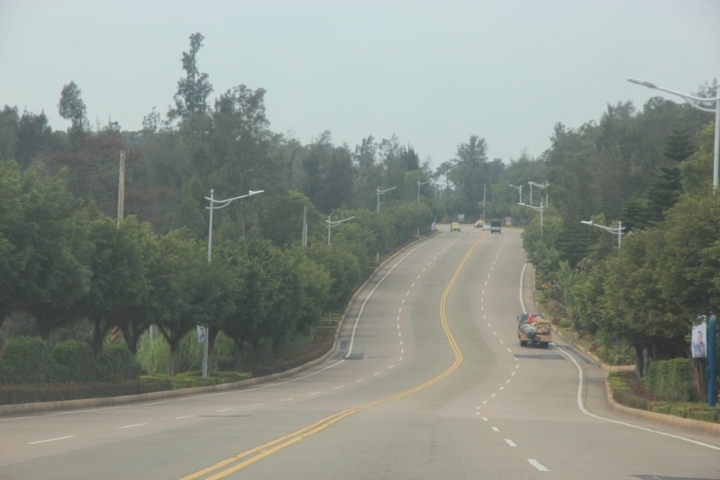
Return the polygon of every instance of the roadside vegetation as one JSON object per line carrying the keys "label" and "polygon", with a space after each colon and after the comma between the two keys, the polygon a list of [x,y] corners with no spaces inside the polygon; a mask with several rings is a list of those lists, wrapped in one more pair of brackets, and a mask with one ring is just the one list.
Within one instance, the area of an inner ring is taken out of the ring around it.
{"label": "roadside vegetation", "polygon": [[[524,247],[537,272],[538,292],[555,323],[609,364],[636,364],[638,377],[645,378],[655,362],[686,358],[695,401],[702,399],[708,385],[702,374],[707,360],[689,358],[689,331],[699,316],[716,312],[720,303],[720,213],[711,189],[713,127],[710,116],[657,96],[639,109],[627,101],[608,106],[599,119],[573,128],[559,123],[551,134],[552,146],[538,158],[490,159],[487,141],[479,134],[460,141],[453,159],[423,160],[406,139],[363,137],[355,147],[335,144],[328,130],[305,144],[288,133],[272,132],[265,110],[265,90],[240,84],[210,99],[214,87],[199,67],[203,36],[196,32],[183,56],[181,76],[169,110],[163,115],[155,108],[144,117],[142,131],[127,131],[115,122],[89,124],[79,84],[58,85],[60,114],[69,124],[65,131],[51,129],[44,114],[6,106],[0,113],[0,385],[107,384],[120,380],[162,384],[165,388],[227,380],[289,368],[321,354],[353,292],[389,253],[417,237],[431,233],[434,222],[501,218],[524,227]],[[197,341],[197,325],[208,327],[211,380],[199,378],[202,346]],[[211,260],[208,255],[210,189],[217,200],[263,191],[213,212]],[[118,221],[119,166],[122,151],[126,162],[123,217]],[[579,221],[626,227],[620,249],[616,237]],[[43,367],[29,372],[19,359],[45,360]],[[715,91],[715,83],[700,87],[700,97]],[[326,222],[352,218],[329,231]],[[508,185],[523,185],[522,196]],[[530,205],[544,208],[542,218]]]}

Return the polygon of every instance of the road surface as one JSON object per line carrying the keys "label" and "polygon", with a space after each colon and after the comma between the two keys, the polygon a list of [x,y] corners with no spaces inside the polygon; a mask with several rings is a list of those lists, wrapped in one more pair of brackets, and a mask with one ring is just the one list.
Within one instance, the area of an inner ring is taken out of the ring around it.
{"label": "road surface", "polygon": [[0,479],[418,479],[596,479],[665,478],[720,479],[720,438],[652,423],[611,411],[604,402],[603,372],[558,338],[548,349],[518,346],[515,316],[532,308],[531,276],[522,249],[521,230],[506,227],[500,235],[472,228],[451,233],[447,230],[406,249],[385,264],[356,296],[340,332],[338,351],[325,362],[281,381],[231,391],[106,408],[0,418]]}

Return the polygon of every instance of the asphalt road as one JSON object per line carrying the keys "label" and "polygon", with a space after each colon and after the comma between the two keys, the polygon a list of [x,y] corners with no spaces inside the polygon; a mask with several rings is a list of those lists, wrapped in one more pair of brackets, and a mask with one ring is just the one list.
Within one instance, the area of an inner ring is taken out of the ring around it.
{"label": "asphalt road", "polygon": [[231,391],[108,408],[0,418],[0,479],[197,479],[220,478],[249,479],[526,479],[530,478],[579,479],[671,478],[720,479],[720,438],[656,424],[614,412],[604,402],[603,372],[558,339],[549,349],[518,346],[515,317],[524,310],[532,310],[530,279],[521,245],[520,230],[505,228],[500,236],[466,227],[463,232],[444,233],[408,248],[385,264],[354,300],[339,337],[339,351],[322,364],[281,381]]}

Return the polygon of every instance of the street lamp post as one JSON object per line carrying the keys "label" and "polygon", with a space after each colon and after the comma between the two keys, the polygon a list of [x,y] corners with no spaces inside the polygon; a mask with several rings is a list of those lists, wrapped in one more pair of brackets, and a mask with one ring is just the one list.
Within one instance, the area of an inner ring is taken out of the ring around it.
{"label": "street lamp post", "polygon": [[[545,189],[549,186],[549,183],[537,184],[539,183],[533,182],[527,182],[530,183],[532,187],[533,186],[543,189]],[[548,193],[546,189],[545,201],[545,207],[546,209],[549,205],[548,196]]]}
{"label": "street lamp post", "polygon": [[511,184],[508,186],[518,189],[519,193],[519,202],[517,203],[522,203],[522,191],[523,187],[522,185],[518,186],[512,185]]}
{"label": "street lamp post", "polygon": [[[236,200],[259,194],[264,192],[264,190],[256,191],[249,191],[249,194],[223,200],[214,200],[214,189],[211,188],[210,197],[206,197],[204,198],[210,202],[210,206],[205,208],[210,209],[209,222],[208,247],[208,265],[211,261],[212,247],[212,237],[213,211],[227,206],[232,202]],[[204,326],[205,330],[203,350],[203,354],[202,377],[208,377],[209,339],[210,327]]]}
{"label": "street lamp post", "polygon": [[622,222],[618,221],[618,228],[613,228],[597,224],[592,221],[582,221],[581,219],[581,223],[586,225],[595,226],[599,228],[603,229],[611,233],[618,235],[618,250],[622,249],[621,248],[622,231],[626,228],[622,226]]}
{"label": "street lamp post", "polygon": [[331,243],[331,228],[339,225],[344,222],[348,221],[355,218],[354,216],[349,217],[342,220],[336,221],[331,221],[331,217],[329,214],[328,217],[326,221],[328,228],[328,245],[332,244]]}
{"label": "street lamp post", "polygon": [[381,211],[380,210],[380,195],[385,193],[396,188],[397,187],[388,188],[390,189],[380,190],[380,189],[379,185],[376,190],[377,196],[377,212]]}
{"label": "street lamp post", "polygon": [[[713,193],[717,192],[718,184],[718,162],[720,143],[720,85],[716,90],[716,97],[712,98],[705,98],[697,97],[686,94],[665,88],[646,81],[629,78],[629,82],[641,85],[653,89],[657,89],[681,97],[692,107],[699,110],[710,113],[715,113],[715,128],[713,164]],[[699,104],[710,104],[715,103],[715,108],[709,108]]]}
{"label": "street lamp post", "polygon": [[525,206],[531,208],[536,211],[540,211],[541,232],[541,236],[543,236],[543,213],[546,207],[545,205],[544,207],[541,200],[541,205],[538,207],[531,205],[530,205],[523,203],[519,203],[519,205]]}
{"label": "street lamp post", "polygon": [[426,181],[424,182],[420,182],[419,180],[415,183],[417,183],[418,191],[417,198],[417,202],[419,205],[420,187],[426,184],[431,183],[431,180]]}
{"label": "street lamp post", "polygon": [[222,200],[214,200],[214,189],[211,189],[211,193],[210,197],[203,197],[210,202],[210,206],[205,208],[210,210],[209,223],[208,248],[208,263],[211,263],[212,243],[212,235],[213,213],[214,210],[227,207],[233,201],[263,193],[264,193],[264,190],[256,191],[249,191],[249,194]]}

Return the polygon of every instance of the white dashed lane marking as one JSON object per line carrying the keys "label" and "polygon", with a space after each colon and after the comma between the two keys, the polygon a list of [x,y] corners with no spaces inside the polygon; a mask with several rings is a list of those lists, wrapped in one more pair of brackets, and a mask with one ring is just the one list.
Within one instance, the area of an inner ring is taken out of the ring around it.
{"label": "white dashed lane marking", "polygon": [[136,424],[124,426],[118,427],[120,429],[125,429],[138,427],[147,425],[147,423],[139,423],[141,424]]}
{"label": "white dashed lane marking", "polygon": [[58,441],[67,439],[74,438],[74,436],[62,436],[64,437],[60,437],[49,439],[31,442],[26,443],[30,445],[40,444],[50,442]]}
{"label": "white dashed lane marking", "polygon": [[550,470],[538,462],[537,460],[533,459],[528,459],[528,462],[540,471],[544,471],[548,472],[552,470]]}

